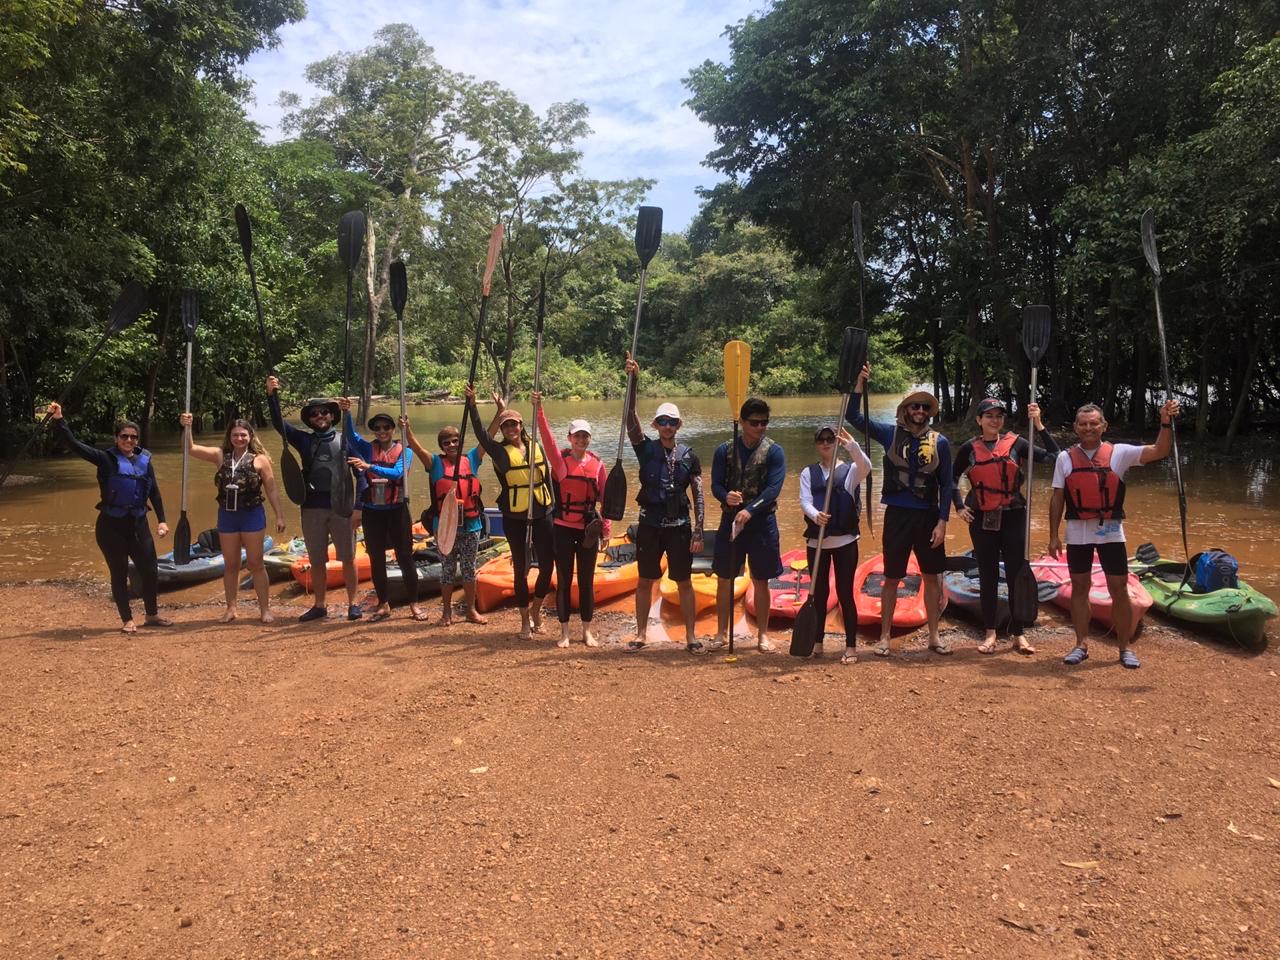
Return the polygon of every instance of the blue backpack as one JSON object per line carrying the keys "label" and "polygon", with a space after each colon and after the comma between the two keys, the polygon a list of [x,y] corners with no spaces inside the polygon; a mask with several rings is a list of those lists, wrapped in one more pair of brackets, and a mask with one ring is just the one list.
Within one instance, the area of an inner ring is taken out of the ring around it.
{"label": "blue backpack", "polygon": [[1197,592],[1211,592],[1216,590],[1237,588],[1239,583],[1238,577],[1239,563],[1232,555],[1217,547],[1201,552],[1194,560],[1195,585]]}

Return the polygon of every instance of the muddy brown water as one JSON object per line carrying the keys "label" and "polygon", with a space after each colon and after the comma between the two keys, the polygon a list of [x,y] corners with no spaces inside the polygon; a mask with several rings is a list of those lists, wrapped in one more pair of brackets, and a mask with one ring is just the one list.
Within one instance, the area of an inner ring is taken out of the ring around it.
{"label": "muddy brown water", "polygon": [[[93,468],[77,457],[65,456],[20,463],[16,473],[36,477],[38,482],[7,486],[0,495],[0,582],[52,579],[105,580],[106,569],[93,538],[97,489]],[[1192,551],[1216,545],[1235,553],[1249,582],[1272,598],[1280,601],[1280,466],[1272,456],[1210,461],[1192,458],[1184,451],[1183,471],[1189,502],[1189,540]],[[834,421],[838,406],[835,398],[824,396],[773,399],[769,435],[782,444],[787,455],[788,478],[778,515],[785,550],[801,545],[802,524],[796,483],[801,469],[816,459],[812,436],[816,426]],[[1172,465],[1168,461],[1133,470],[1127,477],[1126,524],[1131,549],[1143,541],[1153,541],[1165,556],[1181,556],[1177,498]],[[731,420],[723,398],[676,398],[685,422],[680,436],[701,456],[708,479],[715,446],[730,436]],[[571,418],[586,417],[595,430],[593,449],[611,466],[617,453],[620,401],[556,401],[547,404],[549,418],[557,435],[564,433]],[[161,436],[152,447],[170,526],[179,518],[181,463],[179,435]],[[193,533],[214,525],[216,514],[210,465],[192,461],[188,515]],[[424,405],[409,408],[415,433],[433,449],[436,432],[446,424],[457,424],[462,410],[458,405]],[[1037,467],[1032,550],[1039,553],[1046,545],[1049,465]],[[415,515],[427,501],[426,473],[416,463],[409,489]],[[955,520],[948,527],[948,553],[960,553],[971,547],[965,525]],[[221,595],[216,581],[181,590],[182,599],[197,600]],[[890,419],[897,396],[873,397],[873,416]],[[285,499],[286,538],[300,534],[297,509]],[[635,457],[625,443],[622,456],[629,469],[629,495],[637,489]],[[490,504],[497,483],[487,461],[481,472]],[[879,523],[873,536],[864,536],[863,557],[879,551]],[[647,423],[659,401],[648,397],[640,402],[642,421]],[[280,439],[267,431],[263,440],[275,460],[279,459]],[[216,445],[221,436],[206,432],[196,441]],[[878,494],[881,450],[873,444]],[[708,504],[708,525],[718,522],[718,507]],[[161,552],[172,549],[172,536],[158,543]],[[961,440],[970,433],[955,431],[952,435]]]}

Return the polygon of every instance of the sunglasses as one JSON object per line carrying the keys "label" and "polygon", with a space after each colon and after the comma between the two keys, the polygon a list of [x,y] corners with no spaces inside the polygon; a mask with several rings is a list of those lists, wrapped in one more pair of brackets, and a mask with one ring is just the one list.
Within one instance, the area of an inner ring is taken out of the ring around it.
{"label": "sunglasses", "polygon": [[766,427],[769,423],[769,419],[767,418],[762,419],[755,418],[744,421],[744,422],[754,427]]}
{"label": "sunglasses", "polygon": [[654,423],[660,427],[667,427],[676,426],[681,422],[677,419],[666,416],[656,417]]}
{"label": "sunglasses", "polygon": [[835,443],[835,437],[830,435],[825,435],[817,438],[816,443],[825,445]]}
{"label": "sunglasses", "polygon": [[390,432],[394,430],[394,427],[390,425],[381,425],[377,425],[373,428],[375,432]]}
{"label": "sunglasses", "polygon": [[442,447],[456,446],[460,444],[460,438],[451,438],[442,441],[441,444]]}
{"label": "sunglasses", "polygon": [[139,440],[139,434],[117,434],[117,439],[131,441],[135,442]]}
{"label": "sunglasses", "polygon": [[913,411],[927,411],[930,409],[930,405],[926,403],[913,402],[908,405],[907,409]]}

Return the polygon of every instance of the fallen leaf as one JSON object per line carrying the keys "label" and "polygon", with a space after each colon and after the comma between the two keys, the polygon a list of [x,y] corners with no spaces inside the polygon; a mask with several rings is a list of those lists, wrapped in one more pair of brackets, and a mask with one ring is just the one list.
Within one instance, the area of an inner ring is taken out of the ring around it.
{"label": "fallen leaf", "polygon": [[1268,777],[1268,782],[1273,788],[1280,789],[1280,781],[1274,778]]}
{"label": "fallen leaf", "polygon": [[1098,867],[1100,862],[1096,860],[1082,861],[1077,862],[1061,861],[1063,866],[1079,869],[1092,869]]}

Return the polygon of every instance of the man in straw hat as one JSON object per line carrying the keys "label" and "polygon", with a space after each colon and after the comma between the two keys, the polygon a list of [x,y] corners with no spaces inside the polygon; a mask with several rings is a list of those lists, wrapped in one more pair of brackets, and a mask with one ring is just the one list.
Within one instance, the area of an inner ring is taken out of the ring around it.
{"label": "man in straw hat", "polygon": [[[341,439],[335,428],[342,414],[338,403],[330,399],[317,398],[306,401],[300,412],[300,420],[311,429],[304,430],[285,423],[281,414],[278,393],[280,382],[274,375],[267,378],[268,409],[274,426],[299,453],[307,492],[301,507],[301,526],[313,572],[314,604],[298,618],[304,623],[327,617],[325,602],[327,585],[324,573],[330,538],[333,543],[337,559],[341,561],[348,602],[348,620],[359,620],[363,613],[356,599],[358,583],[355,561],[355,530],[362,520],[361,511],[357,508],[348,519],[333,511],[331,492],[339,487],[340,471],[351,469],[342,457]],[[364,499],[364,474],[356,477],[356,505]]]}
{"label": "man in straw hat", "polygon": [[889,656],[892,621],[900,582],[905,578],[909,556],[914,552],[922,575],[929,630],[929,649],[939,654],[951,654],[951,647],[939,638],[941,575],[944,570],[946,527],[952,502],[953,479],[951,450],[947,438],[929,426],[939,407],[936,398],[926,390],[909,392],[897,407],[895,424],[872,420],[864,424],[859,400],[871,373],[869,365],[863,365],[846,417],[857,430],[865,428],[884,449],[882,503],[885,507],[882,528],[884,578],[881,590],[882,613],[880,639],[874,651],[878,656]]}

